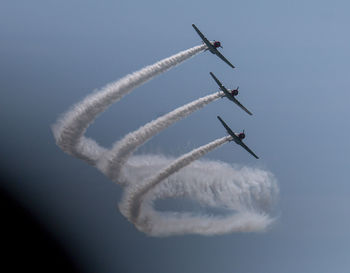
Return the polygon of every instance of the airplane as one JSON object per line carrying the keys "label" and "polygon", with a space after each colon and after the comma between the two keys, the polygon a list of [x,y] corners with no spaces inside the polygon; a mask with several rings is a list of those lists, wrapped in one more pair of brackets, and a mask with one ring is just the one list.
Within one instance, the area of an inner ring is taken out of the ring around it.
{"label": "airplane", "polygon": [[205,50],[209,50],[211,53],[215,54],[230,66],[230,67],[235,68],[234,65],[231,64],[217,49],[219,47],[224,48],[220,45],[222,44],[218,41],[209,41],[199,30],[193,23],[192,26],[203,41],[207,46],[207,49]]}
{"label": "airplane", "polygon": [[222,84],[211,71],[210,74],[219,86],[220,88],[220,90],[222,90],[227,98],[232,101],[245,111],[247,113],[250,115],[252,115],[252,113],[239,102],[235,97],[237,94],[238,96],[238,91],[239,87],[238,87],[235,89],[229,89],[229,90],[224,86]]}
{"label": "airplane", "polygon": [[220,116],[216,116],[225,128],[227,132],[232,138],[233,141],[235,141],[235,143],[241,146],[252,155],[257,159],[259,159],[259,157],[243,143],[242,139],[246,138],[245,137],[244,129],[242,133],[234,133],[228,125],[222,120]]}

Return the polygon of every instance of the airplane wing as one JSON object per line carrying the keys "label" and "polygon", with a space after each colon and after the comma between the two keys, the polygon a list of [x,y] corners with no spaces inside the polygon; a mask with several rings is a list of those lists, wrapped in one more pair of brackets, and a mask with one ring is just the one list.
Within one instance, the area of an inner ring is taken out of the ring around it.
{"label": "airplane wing", "polygon": [[241,140],[241,144],[240,145],[247,151],[257,159],[259,159],[259,158],[252,150],[251,151],[247,145],[245,145]]}
{"label": "airplane wing", "polygon": [[224,92],[227,96],[227,93],[229,93],[228,91],[216,77],[211,71],[210,74],[215,81],[217,83],[220,88],[220,90],[224,91]]}
{"label": "airplane wing", "polygon": [[194,24],[192,24],[192,26],[195,30],[199,36],[200,36],[203,41],[207,46],[207,47],[211,49],[215,49],[208,39],[206,38]]}
{"label": "airplane wing", "polygon": [[215,54],[230,66],[230,67],[235,68],[235,66],[230,63],[215,47]]}
{"label": "airplane wing", "polygon": [[246,112],[250,115],[252,115],[252,113],[246,108],[235,98],[233,97],[235,96],[232,96],[232,100],[240,107]]}
{"label": "airplane wing", "polygon": [[221,118],[222,117],[218,116],[217,117],[224,127],[229,135],[231,135],[233,139],[237,140],[241,141],[240,140],[230,128]]}

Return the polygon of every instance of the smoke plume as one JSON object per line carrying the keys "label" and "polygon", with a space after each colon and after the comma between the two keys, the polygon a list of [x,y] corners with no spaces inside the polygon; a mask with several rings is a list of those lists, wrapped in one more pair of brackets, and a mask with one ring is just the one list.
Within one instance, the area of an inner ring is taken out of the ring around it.
{"label": "smoke plume", "polygon": [[[211,94],[180,107],[146,124],[135,131],[128,134],[121,140],[115,143],[111,149],[104,148],[95,141],[84,136],[89,125],[104,111],[110,106],[121,99],[137,87],[204,50],[206,46],[202,45],[188,49],[124,77],[110,84],[88,96],[74,106],[60,118],[52,128],[57,145],[65,152],[84,161],[96,167],[115,182],[126,188],[119,207],[124,216],[140,230],[152,236],[164,236],[187,233],[208,235],[221,234],[240,231],[245,232],[265,230],[273,221],[270,215],[275,199],[278,194],[278,188],[274,175],[267,171],[255,168],[233,166],[219,161],[204,161],[198,159],[231,139],[229,136],[215,140],[183,155],[176,159],[160,155],[132,155],[138,148],[163,130],[220,97],[222,93]],[[190,200],[200,207],[199,211],[190,206],[187,211],[177,211],[173,209],[163,211],[157,207],[157,201],[170,199]],[[215,213],[220,211],[225,213]]]}

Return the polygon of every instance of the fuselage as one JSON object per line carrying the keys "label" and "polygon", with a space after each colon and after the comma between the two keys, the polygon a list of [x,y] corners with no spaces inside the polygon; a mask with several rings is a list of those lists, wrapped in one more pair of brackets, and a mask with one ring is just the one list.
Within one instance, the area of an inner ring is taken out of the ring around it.
{"label": "fuselage", "polygon": [[231,132],[227,131],[229,135],[231,135],[232,136],[232,140],[230,141],[234,141],[236,144],[240,145],[242,144],[242,140],[245,138],[245,134],[244,132],[238,133],[232,133],[237,137],[234,137]]}
{"label": "fuselage", "polygon": [[213,40],[215,41],[210,41],[210,42],[212,46],[213,47],[209,47],[209,51],[214,54],[216,54],[217,48],[220,47],[221,47],[221,43],[218,41]]}
{"label": "fuselage", "polygon": [[228,90],[231,94],[233,96],[237,96],[239,92],[238,89],[228,89]]}
{"label": "fuselage", "polygon": [[239,92],[238,91],[237,89],[227,89],[227,91],[222,89],[221,89],[225,94],[226,97],[231,100],[234,101],[233,97],[237,96]]}
{"label": "fuselage", "polygon": [[239,133],[235,133],[235,134],[238,138],[239,139],[233,138],[236,143],[239,144],[240,144],[245,137],[245,133],[243,132]]}

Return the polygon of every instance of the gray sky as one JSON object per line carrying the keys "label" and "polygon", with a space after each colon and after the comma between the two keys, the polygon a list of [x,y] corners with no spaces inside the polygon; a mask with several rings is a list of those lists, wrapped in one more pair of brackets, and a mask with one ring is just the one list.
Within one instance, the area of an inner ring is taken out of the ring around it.
{"label": "gray sky", "polygon": [[[3,167],[17,178],[18,183],[8,185],[25,205],[39,214],[43,223],[53,230],[71,253],[92,272],[292,272],[345,272],[349,267],[349,190],[347,170],[350,131],[343,120],[350,113],[348,108],[350,79],[347,72],[349,61],[349,4],[345,1],[219,1],[166,2],[162,1],[76,1],[63,2],[49,1],[3,1],[0,16],[1,43],[0,47],[1,121],[1,159]],[[224,130],[215,118],[218,113],[236,130],[246,129],[248,145],[262,158],[258,161],[238,147],[228,143],[206,157],[236,164],[263,167],[274,173],[278,180],[280,189],[279,201],[276,208],[277,222],[268,232],[259,234],[233,234],[213,237],[181,236],[166,238],[150,238],[137,231],[116,209],[122,190],[91,166],[65,154],[56,146],[50,128],[60,114],[95,89],[156,61],[201,43],[191,26],[193,22],[211,39],[221,40],[224,48],[221,52],[237,67],[234,71],[210,53],[202,53],[136,90],[117,105],[107,110],[88,130],[88,135],[107,146],[144,123],[185,103],[218,89],[208,73],[212,70],[227,87],[240,86],[240,100],[255,114],[252,118],[226,100],[215,102],[160,134],[142,148],[141,152],[160,151],[169,155],[178,155],[224,135]]]}

